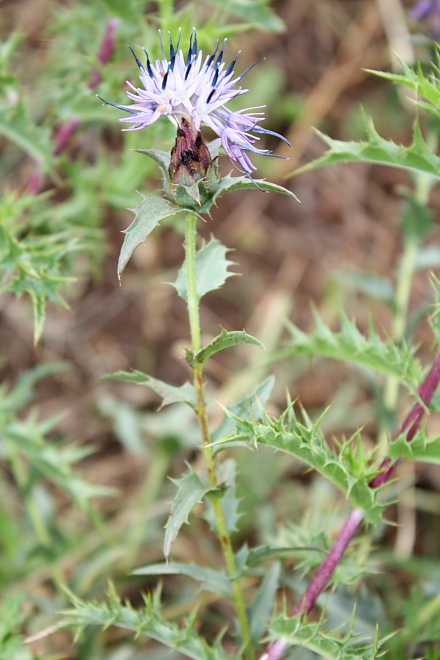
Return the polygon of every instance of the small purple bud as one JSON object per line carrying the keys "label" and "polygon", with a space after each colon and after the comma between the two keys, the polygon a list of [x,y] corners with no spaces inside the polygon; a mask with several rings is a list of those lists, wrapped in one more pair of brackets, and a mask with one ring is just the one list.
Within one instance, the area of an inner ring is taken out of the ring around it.
{"label": "small purple bud", "polygon": [[[104,37],[98,57],[99,62],[104,65],[108,63],[113,53],[116,40],[116,33],[119,26],[119,20],[115,18],[108,20],[106,32]],[[92,71],[89,86],[90,89],[94,89],[101,81],[102,75],[98,69],[94,68]]]}

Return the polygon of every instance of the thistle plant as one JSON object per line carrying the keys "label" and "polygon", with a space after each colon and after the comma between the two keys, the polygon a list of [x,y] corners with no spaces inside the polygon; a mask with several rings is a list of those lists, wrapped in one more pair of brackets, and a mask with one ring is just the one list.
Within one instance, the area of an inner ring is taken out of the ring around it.
{"label": "thistle plant", "polygon": [[[231,541],[230,530],[222,502],[223,488],[218,475],[217,458],[212,442],[204,385],[204,366],[207,359],[215,353],[238,344],[262,344],[246,332],[223,332],[207,345],[202,346],[199,307],[202,296],[221,286],[227,277],[230,263],[226,258],[227,249],[215,240],[197,250],[197,223],[201,213],[208,213],[219,196],[229,191],[252,187],[262,190],[274,190],[296,198],[289,190],[262,180],[254,181],[251,174],[256,168],[250,160],[248,152],[270,156],[269,150],[255,148],[254,143],[265,133],[276,134],[260,126],[265,116],[250,111],[230,111],[225,104],[248,91],[237,86],[245,74],[234,78],[234,69],[238,55],[227,68],[223,60],[226,41],[204,60],[202,51],[198,50],[197,33],[193,30],[186,60],[180,47],[181,32],[175,49],[171,35],[168,60],[162,43],[163,58],[152,65],[146,51],[146,67],[132,51],[141,73],[140,77],[145,89],[132,88],[127,94],[135,103],[128,106],[105,102],[131,114],[119,121],[135,125],[125,130],[138,130],[149,126],[162,116],[169,116],[178,125],[175,145],[170,154],[153,150],[141,150],[159,164],[162,171],[166,199],[145,197],[136,211],[136,218],[127,230],[118,265],[119,278],[132,252],[164,218],[181,213],[186,214],[185,247],[185,262],[175,284],[178,293],[187,302],[191,337],[191,349],[187,349],[187,360],[193,372],[193,385],[170,393],[170,388],[141,374],[118,373],[109,378],[148,384],[159,393],[166,392],[166,401],[184,401],[195,410],[200,427],[206,464],[206,482],[192,471],[180,484],[165,536],[164,551],[167,560],[180,526],[188,515],[188,480],[193,486],[189,501],[193,503],[208,496],[214,512],[215,526],[227,567],[243,645],[250,660],[256,657],[237,563]],[[219,178],[218,157],[218,141],[208,146],[200,130],[202,125],[209,126],[220,138],[222,146],[233,162],[246,176]]]}
{"label": "thistle plant", "polygon": [[[340,311],[341,331],[333,332],[316,313],[316,333],[306,334],[290,323],[291,343],[271,360],[290,359],[300,354],[325,356],[354,363],[385,376],[382,402],[388,416],[395,416],[400,385],[405,387],[416,401],[397,434],[379,419],[379,451],[364,448],[361,429],[333,450],[328,444],[320,427],[325,414],[312,421],[304,410],[300,416],[291,400],[278,418],[264,409],[274,381],[268,378],[238,404],[225,411],[225,419],[216,430],[211,429],[204,383],[205,362],[214,354],[238,344],[262,344],[244,331],[223,331],[208,344],[202,345],[199,307],[202,296],[222,286],[231,274],[227,248],[214,239],[198,248],[198,222],[224,192],[253,187],[256,194],[272,190],[295,198],[291,191],[252,176],[256,168],[248,154],[274,155],[255,144],[266,134],[278,135],[260,125],[265,117],[252,109],[231,111],[226,104],[248,91],[239,86],[244,74],[233,77],[238,55],[228,67],[223,61],[225,44],[204,59],[193,31],[186,60],[180,47],[181,33],[175,48],[171,36],[168,57],[162,44],[162,59],[152,63],[147,52],[144,65],[133,51],[143,88],[129,87],[128,96],[134,103],[127,105],[103,101],[129,114],[120,121],[133,125],[122,130],[137,131],[167,115],[175,124],[178,132],[172,153],[149,149],[136,149],[156,162],[162,170],[164,197],[145,197],[134,211],[135,219],[126,231],[118,265],[119,279],[134,250],[163,219],[185,214],[185,261],[173,286],[187,304],[192,346],[186,349],[186,360],[192,371],[192,381],[176,387],[138,371],[113,373],[105,378],[148,386],[163,398],[163,405],[182,402],[192,409],[198,420],[205,463],[204,473],[190,466],[187,474],[174,482],[178,489],[165,528],[164,549],[165,562],[136,568],[135,575],[181,574],[195,578],[207,589],[233,599],[239,627],[234,658],[280,660],[290,649],[305,648],[319,657],[339,659],[381,657],[387,641],[377,630],[372,643],[357,635],[355,607],[351,626],[346,634],[325,630],[325,613],[317,624],[307,618],[317,602],[321,605],[325,587],[351,581],[344,573],[344,555],[364,523],[373,527],[383,522],[387,501],[382,492],[403,457],[438,462],[440,442],[426,437],[422,424],[440,381],[440,363],[438,357],[425,378],[415,355],[415,348],[404,344],[410,289],[415,270],[416,251],[427,228],[417,227],[418,212],[427,202],[433,176],[439,177],[438,158],[423,139],[417,119],[413,144],[406,149],[380,138],[370,124],[368,143],[343,143],[324,137],[331,150],[305,170],[332,162],[364,160],[407,168],[416,172],[416,193],[405,192],[412,205],[404,218],[405,245],[397,291],[390,299],[394,315],[392,336],[382,338],[372,323],[368,338]],[[247,602],[242,579],[269,558],[281,558],[293,550],[279,544],[234,550],[230,535],[236,528],[238,503],[228,461],[219,461],[221,452],[235,446],[266,447],[289,454],[321,474],[343,492],[352,507],[344,526],[322,562],[313,558],[313,547],[295,549],[306,551],[305,567],[318,569],[291,612],[277,612],[276,597],[281,571],[277,563],[266,574],[252,603]],[[210,645],[195,632],[192,623],[181,629],[161,618],[159,592],[148,598],[144,611],[123,604],[112,588],[107,605],[85,603],[74,596],[74,609],[65,614],[67,622],[81,628],[91,623],[106,624],[110,622],[147,635],[196,660],[228,657],[219,638]],[[220,543],[227,571],[170,561],[173,543],[195,504],[204,501],[207,518]],[[387,77],[414,88],[429,100],[419,104],[435,115],[439,84],[405,67],[404,75]],[[218,153],[220,145],[243,176],[219,176]],[[220,138],[207,145],[200,127],[210,127]],[[438,338],[438,314],[433,315],[432,326]],[[358,574],[367,569],[358,561]],[[430,610],[440,607],[436,599]],[[440,290],[435,282],[437,300]]]}
{"label": "thistle plant", "polygon": [[[260,156],[279,156],[267,150],[266,139],[285,138],[265,127],[264,106],[238,110],[236,104],[246,94],[238,56],[228,61],[226,35],[238,29],[226,25],[212,54],[202,55],[196,30],[177,31],[179,16],[169,1],[158,2],[162,29],[172,28],[178,39],[160,37],[161,58],[150,57],[156,44],[148,42],[148,52],[132,51],[140,76],[140,85],[128,83],[128,103],[117,96],[121,81],[117,67],[105,67],[111,55],[121,56],[115,38],[121,31],[134,44],[146,35],[137,33],[139,1],[121,3],[119,19],[110,14],[95,45],[95,58],[85,72],[80,102],[56,120],[37,149],[40,126],[29,124],[31,139],[23,131],[21,141],[35,160],[37,171],[28,184],[29,196],[7,196],[0,219],[0,258],[9,291],[31,294],[35,312],[37,340],[42,333],[47,299],[62,302],[57,291],[70,282],[77,253],[94,252],[103,235],[89,229],[94,244],[87,246],[87,233],[77,218],[86,214],[73,196],[76,242],[62,202],[49,213],[47,199],[37,191],[51,176],[53,165],[70,172],[69,180],[88,210],[99,207],[86,193],[89,178],[106,188],[102,198],[119,209],[133,203],[119,180],[126,179],[134,191],[157,164],[164,180],[159,195],[143,195],[126,232],[116,270],[120,281],[133,252],[161,224],[185,230],[185,260],[172,286],[188,308],[190,342],[185,351],[190,378],[180,387],[139,371],[119,371],[104,378],[151,388],[162,400],[162,407],[177,404],[179,430],[190,437],[195,459],[171,485],[158,512],[150,512],[177,448],[156,450],[140,500],[143,519],[166,514],[162,562],[147,546],[147,532],[98,515],[90,499],[113,493],[84,479],[73,464],[91,452],[89,447],[69,447],[55,440],[57,417],[42,421],[34,407],[28,412],[36,382],[65,368],[56,362],[25,374],[15,384],[2,386],[0,421],[2,460],[10,469],[0,487],[6,494],[13,479],[28,515],[26,524],[17,523],[2,509],[2,577],[7,589],[24,575],[20,558],[9,538],[23,539],[25,560],[58,587],[57,601],[49,611],[64,609],[66,593],[72,604],[49,629],[27,639],[28,643],[65,626],[87,634],[77,656],[88,660],[95,651],[89,627],[117,626],[165,645],[158,658],[172,653],[197,660],[264,660],[357,659],[429,657],[438,660],[440,601],[434,569],[421,581],[424,591],[394,605],[387,589],[388,571],[401,565],[390,553],[380,559],[390,570],[378,569],[378,536],[387,526],[391,507],[402,488],[397,468],[404,460],[440,464],[440,438],[430,436],[425,423],[431,410],[438,410],[439,356],[421,359],[411,331],[428,315],[436,347],[440,342],[440,283],[433,273],[430,304],[412,311],[409,300],[416,272],[440,266],[440,251],[424,242],[434,227],[429,194],[440,178],[440,159],[437,153],[440,88],[437,66],[414,69],[403,64],[401,74],[377,74],[416,92],[413,141],[405,147],[381,136],[367,119],[365,141],[339,141],[320,133],[329,151],[295,174],[332,164],[364,162],[405,169],[412,177],[402,190],[402,256],[394,274],[382,279],[368,273],[344,274],[354,287],[386,305],[391,321],[387,333],[375,319],[364,333],[340,306],[336,328],[313,309],[315,328],[309,332],[287,320],[285,341],[275,352],[267,351],[252,375],[255,381],[240,400],[226,409],[221,423],[213,422],[215,402],[206,386],[208,361],[221,351],[246,343],[262,349],[261,341],[244,330],[226,331],[204,344],[200,316],[201,300],[233,276],[229,248],[214,237],[204,244],[198,230],[224,193],[247,189],[264,201],[263,192],[279,192],[295,201],[292,191],[254,176]],[[275,362],[296,373],[305,359],[331,359],[348,365],[348,378],[364,381],[377,404],[368,419],[378,441],[374,447],[361,419],[355,419],[356,431],[347,437],[330,438],[332,409],[306,411],[288,395],[284,411],[270,401],[275,381],[268,371]],[[283,518],[255,547],[243,542],[242,512],[259,515],[243,485],[246,478],[257,481],[273,471],[268,487],[276,486],[281,459],[291,468],[314,472],[330,506],[321,508],[306,490],[311,512],[299,522],[297,497],[289,474]],[[83,100],[85,94],[103,123],[115,122],[115,112],[96,102],[95,87],[106,104],[120,111],[127,146],[119,168],[109,168],[107,153],[89,168],[61,158],[71,138],[88,120]],[[112,577],[120,571],[149,579],[161,578],[166,586],[144,596],[145,606],[139,606],[138,576],[130,593],[136,606],[119,598],[120,584],[110,585],[107,599],[91,600],[85,586],[99,570],[102,586],[112,566]],[[201,511],[213,533],[216,561],[176,560],[185,525]],[[22,599],[19,594],[3,602],[0,657],[34,659],[32,652],[21,654]],[[86,527],[80,543],[69,530],[70,517],[61,523],[42,506],[48,483],[81,510],[96,528],[94,539]],[[110,398],[105,412],[127,436],[145,428],[153,416]],[[208,596],[179,591],[177,609],[187,617],[177,622],[166,584],[170,574],[193,579]],[[166,152],[155,148],[156,136],[168,117],[176,130]],[[122,647],[103,650],[103,657],[139,657],[135,650]],[[156,414],[171,437],[172,418],[168,408]],[[219,162],[221,149],[239,174],[221,176],[229,161]],[[375,579],[383,589],[376,601],[370,595],[369,582]],[[136,568],[139,547],[153,560]],[[7,64],[9,45],[0,51],[0,64]],[[257,11],[265,4],[248,3],[245,11]],[[254,473],[255,457],[260,459],[261,474]],[[261,383],[253,374],[265,372]]]}

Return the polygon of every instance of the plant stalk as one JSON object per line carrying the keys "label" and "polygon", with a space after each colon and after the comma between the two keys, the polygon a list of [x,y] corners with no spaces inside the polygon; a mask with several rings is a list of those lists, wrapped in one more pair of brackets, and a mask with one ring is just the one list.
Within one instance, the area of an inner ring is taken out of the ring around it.
{"label": "plant stalk", "polygon": [[[319,596],[326,587],[350,543],[360,528],[364,514],[363,510],[353,508],[344,526],[325,559],[317,570],[304,595],[297,604],[290,616],[304,615],[308,614],[315,604]],[[424,405],[416,402],[400,428],[400,434],[405,433],[407,442],[411,442],[419,429],[425,416],[427,407],[430,403],[440,382],[440,356],[439,354],[419,390],[419,395]],[[380,471],[369,484],[370,488],[374,489],[382,486],[390,480],[401,458],[394,462],[389,458],[385,458],[380,467]],[[280,660],[291,645],[289,640],[285,635],[270,645],[267,652],[261,656],[259,660]],[[435,598],[431,608],[436,611],[440,604]]]}
{"label": "plant stalk", "polygon": [[[211,497],[215,515],[221,545],[233,590],[233,597],[242,633],[244,646],[248,660],[255,660],[255,653],[243,593],[237,573],[237,567],[234,553],[222,506],[221,499],[215,492]],[[199,303],[197,288],[196,264],[197,216],[191,212],[187,213],[185,245],[187,284],[187,298],[192,344],[192,350],[197,351],[201,349],[201,337]],[[215,454],[211,444],[211,439],[203,381],[204,371],[203,364],[193,365],[193,375],[197,401],[197,415],[201,431],[209,483],[212,489],[218,489]]]}

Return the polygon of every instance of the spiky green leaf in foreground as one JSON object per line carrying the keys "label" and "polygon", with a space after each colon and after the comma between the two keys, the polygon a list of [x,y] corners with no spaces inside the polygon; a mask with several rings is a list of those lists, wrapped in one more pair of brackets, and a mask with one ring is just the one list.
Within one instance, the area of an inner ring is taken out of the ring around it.
{"label": "spiky green leaf in foreground", "polygon": [[367,140],[360,142],[335,140],[316,130],[320,138],[330,147],[324,156],[296,170],[291,174],[296,175],[306,172],[331,164],[353,162],[364,162],[401,168],[415,172],[429,174],[440,179],[440,158],[430,148],[424,139],[417,118],[414,127],[412,143],[408,146],[399,145],[383,138],[377,133],[371,120],[366,121]]}
{"label": "spiky green leaf in foreground", "polygon": [[193,660],[238,660],[238,658],[229,655],[223,650],[220,638],[209,645],[196,632],[193,627],[194,616],[191,617],[190,623],[185,626],[180,626],[163,618],[161,614],[160,599],[157,591],[152,597],[145,598],[146,604],[145,608],[137,610],[128,604],[123,604],[113,589],[110,589],[108,603],[92,602],[86,602],[72,595],[73,608],[62,613],[63,618],[59,627],[76,629],[78,636],[90,625],[99,626],[104,629],[113,626],[119,627],[130,631],[138,636],[143,635],[155,640]]}
{"label": "spiky green leaf in foreground", "polygon": [[[218,289],[222,287],[226,280],[235,274],[228,271],[228,268],[235,263],[225,258],[230,249],[221,244],[217,239],[211,239],[211,241],[202,247],[196,254],[196,276],[198,300],[200,301],[203,296],[209,292]],[[176,289],[179,295],[187,302],[187,274],[186,261],[179,271],[176,283],[171,283]]]}
{"label": "spiky green leaf in foreground", "polygon": [[410,443],[406,439],[406,433],[400,435],[394,442],[390,444],[389,451],[389,456],[394,460],[401,458],[408,460],[417,461],[427,463],[440,464],[440,436],[430,438],[426,436],[425,429],[420,429]]}
{"label": "spiky green leaf in foreground", "polygon": [[311,357],[321,356],[362,365],[380,373],[398,378],[401,383],[405,385],[412,394],[417,397],[418,384],[421,380],[421,372],[418,362],[414,359],[415,348],[410,346],[398,346],[389,338],[381,339],[371,322],[368,337],[364,336],[359,330],[354,322],[349,319],[342,309],[339,314],[341,330],[334,332],[325,324],[317,312],[314,310],[315,330],[308,335],[292,323],[288,323],[287,327],[292,336],[292,345],[276,354],[275,359],[284,359],[301,355],[307,355]]}
{"label": "spiky green leaf in foreground", "polygon": [[238,345],[242,345],[246,344],[259,346],[259,347],[264,349],[264,347],[259,340],[243,331],[235,331],[229,332],[223,329],[220,335],[216,337],[205,347],[195,352],[187,349],[187,358],[189,363],[193,366],[196,364],[202,364],[210,357],[220,351]]}
{"label": "spiky green leaf in foreground", "polygon": [[194,409],[197,407],[197,400],[194,387],[191,383],[187,382],[180,386],[174,386],[136,370],[130,372],[121,371],[103,376],[102,380],[120,381],[134,383],[149,387],[163,398],[161,408],[172,403],[185,403]]}
{"label": "spiky green leaf in foreground", "polygon": [[202,502],[203,498],[209,491],[210,487],[203,484],[190,465],[190,472],[181,479],[172,479],[173,483],[177,486],[178,490],[176,495],[171,504],[171,512],[165,527],[164,549],[164,556],[168,559],[173,544],[181,527],[184,523],[188,524],[188,516],[195,504]]}
{"label": "spiky green leaf in foreground", "polygon": [[282,639],[287,648],[299,646],[307,649],[319,658],[327,660],[377,660],[385,654],[380,648],[385,640],[379,640],[377,633],[375,639],[370,643],[365,644],[365,637],[363,638],[353,633],[353,623],[348,633],[344,636],[338,631],[324,631],[322,621],[315,623],[304,622],[299,615],[295,617],[277,617],[269,628],[269,638],[274,641]]}
{"label": "spiky green leaf in foreground", "polygon": [[226,572],[201,566],[194,563],[188,564],[170,561],[172,562],[157,563],[140,567],[133,571],[133,575],[147,575],[152,576],[175,575],[181,575],[189,577],[200,582],[200,589],[230,597],[233,595],[232,587]]}
{"label": "spiky green leaf in foreground", "polygon": [[185,210],[178,207],[167,200],[160,197],[142,196],[142,202],[134,209],[129,209],[135,214],[135,218],[129,227],[124,231],[125,237],[118,261],[118,276],[120,280],[125,267],[134,251],[140,244],[144,242],[153,229],[158,226],[163,219],[173,216]]}
{"label": "spiky green leaf in foreground", "polygon": [[379,502],[378,489],[373,490],[368,485],[375,473],[369,469],[370,457],[364,453],[361,439],[357,434],[340,447],[339,454],[331,449],[319,429],[320,419],[313,424],[307,419],[304,424],[298,421],[292,405],[278,419],[271,417],[264,411],[260,411],[261,418],[260,422],[235,415],[229,411],[226,413],[235,426],[235,431],[226,436],[222,442],[245,442],[252,445],[263,444],[295,456],[307,465],[315,469],[341,489],[354,506],[363,509],[368,522],[375,524],[381,521],[384,505]]}

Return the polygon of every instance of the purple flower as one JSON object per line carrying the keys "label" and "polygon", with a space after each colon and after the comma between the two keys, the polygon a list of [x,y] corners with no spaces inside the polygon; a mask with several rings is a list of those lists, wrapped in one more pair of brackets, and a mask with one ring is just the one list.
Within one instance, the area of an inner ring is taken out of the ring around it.
{"label": "purple flower", "polygon": [[253,108],[233,112],[227,108],[227,103],[248,91],[237,85],[251,68],[235,78],[234,69],[239,53],[227,68],[223,60],[226,38],[219,52],[219,42],[214,53],[204,59],[202,51],[198,50],[197,34],[194,28],[186,60],[180,47],[181,31],[175,48],[170,34],[170,55],[168,60],[161,40],[163,59],[152,63],[146,50],[146,67],[142,64],[131,49],[140,70],[140,77],[143,87],[139,88],[127,82],[131,89],[126,95],[135,103],[131,105],[122,105],[104,102],[131,114],[119,120],[124,123],[130,123],[134,125],[122,130],[139,130],[149,126],[162,116],[169,116],[179,127],[184,119],[198,134],[202,125],[210,127],[221,139],[223,147],[237,168],[250,177],[253,171],[257,169],[252,163],[248,155],[249,152],[265,155],[273,155],[269,150],[257,148],[256,143],[260,139],[258,134],[272,134],[286,141],[282,136],[263,128],[259,125],[264,119],[264,113],[255,113]]}
{"label": "purple flower", "polygon": [[409,13],[410,18],[415,21],[421,21],[424,19],[428,19],[429,23],[429,32],[434,39],[438,38],[440,34],[440,0],[419,0],[411,9]]}

